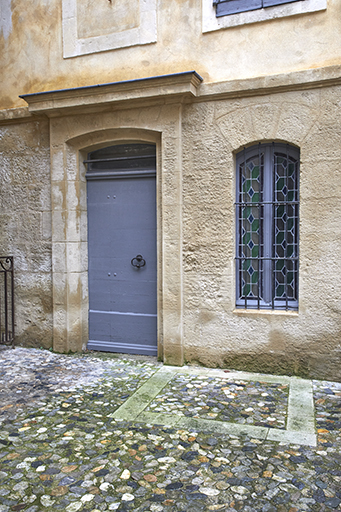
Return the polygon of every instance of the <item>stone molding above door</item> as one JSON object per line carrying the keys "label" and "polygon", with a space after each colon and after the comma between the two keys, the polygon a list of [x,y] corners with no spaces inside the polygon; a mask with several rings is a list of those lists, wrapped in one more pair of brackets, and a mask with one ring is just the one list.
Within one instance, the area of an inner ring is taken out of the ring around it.
{"label": "stone molding above door", "polygon": [[84,161],[90,151],[116,143],[129,142],[151,142],[157,145],[157,185],[158,315],[158,357],[168,364],[183,365],[183,317],[182,262],[182,154],[181,143],[183,103],[192,100],[202,79],[197,73],[191,71],[177,74],[103,85],[25,95],[24,99],[28,102],[30,113],[47,115],[50,119],[50,139],[52,218],[53,331],[53,350],[60,352],[79,351],[85,348],[88,338],[88,294],[86,172]]}

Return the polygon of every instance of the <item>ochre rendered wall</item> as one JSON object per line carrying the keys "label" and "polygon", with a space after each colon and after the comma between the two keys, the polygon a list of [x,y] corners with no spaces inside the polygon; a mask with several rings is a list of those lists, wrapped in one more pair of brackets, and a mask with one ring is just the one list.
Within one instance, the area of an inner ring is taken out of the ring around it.
{"label": "ochre rendered wall", "polygon": [[[62,0],[31,0],[28,7],[26,0],[3,0],[3,16],[0,27],[0,44],[1,66],[7,72],[2,74],[2,84],[0,96],[0,109],[24,106],[24,101],[17,98],[20,94],[97,84],[179,72],[194,69],[203,76],[206,83],[270,75],[339,64],[341,56],[340,0],[328,0],[327,10],[293,16],[203,33],[202,10],[202,0],[161,0],[157,2],[156,42],[148,44],[127,47],[71,58],[63,58]],[[74,0],[78,16],[78,37],[97,35],[94,13],[98,12],[97,28],[105,17],[105,12],[113,18],[113,25],[118,34],[122,34],[136,23],[136,2],[97,0],[85,3],[81,0]],[[126,11],[123,29],[117,26],[114,14],[124,4]],[[83,5],[90,5],[87,18]],[[103,26],[103,35],[107,33],[109,27]]]}

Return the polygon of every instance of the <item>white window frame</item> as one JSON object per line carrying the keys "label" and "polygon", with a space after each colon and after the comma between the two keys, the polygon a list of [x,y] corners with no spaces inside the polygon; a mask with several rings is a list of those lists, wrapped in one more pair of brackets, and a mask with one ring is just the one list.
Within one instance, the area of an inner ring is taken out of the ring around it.
{"label": "white window frame", "polygon": [[202,32],[205,33],[236,26],[259,22],[279,18],[324,10],[327,8],[327,0],[304,0],[251,11],[243,12],[237,14],[233,14],[220,17],[216,17],[216,10],[213,4],[213,0],[202,0]]}

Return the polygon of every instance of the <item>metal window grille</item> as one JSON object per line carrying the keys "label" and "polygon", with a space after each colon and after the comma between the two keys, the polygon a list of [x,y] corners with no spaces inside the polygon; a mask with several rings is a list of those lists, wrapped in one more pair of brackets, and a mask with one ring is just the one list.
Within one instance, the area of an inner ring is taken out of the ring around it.
{"label": "metal window grille", "polygon": [[0,257],[0,344],[10,344],[13,346],[14,342],[14,286],[13,263],[13,257],[7,256],[9,257]]}
{"label": "metal window grille", "polygon": [[250,309],[277,309],[294,310],[298,309],[298,270],[299,188],[299,149],[283,144],[260,144],[246,149],[237,155],[237,172],[236,217],[237,233],[236,256],[236,307]]}
{"label": "metal window grille", "polygon": [[93,179],[103,179],[117,177],[129,177],[134,178],[140,176],[155,176],[156,160],[155,144],[136,143],[134,144],[125,144],[115,145],[99,149],[88,154],[88,159],[82,162],[87,165],[86,179],[90,180]]}

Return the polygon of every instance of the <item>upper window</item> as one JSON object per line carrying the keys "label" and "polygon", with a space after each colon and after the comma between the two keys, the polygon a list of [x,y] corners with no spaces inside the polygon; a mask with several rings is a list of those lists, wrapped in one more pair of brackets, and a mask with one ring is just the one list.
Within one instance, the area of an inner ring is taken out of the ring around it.
{"label": "upper window", "polygon": [[87,179],[104,179],[108,177],[128,177],[151,176],[155,176],[156,168],[156,155],[155,144],[137,143],[126,143],[107,147],[96,150],[88,154],[88,159],[83,162],[88,165],[86,176]]}
{"label": "upper window", "polygon": [[289,16],[293,16],[325,10],[327,7],[327,0],[295,0],[291,1],[283,0],[259,0],[220,0],[213,3],[213,0],[202,0],[202,29],[203,33],[226,29],[232,27],[272,20]]}
{"label": "upper window", "polygon": [[213,4],[216,8],[216,17],[222,16],[264,8],[293,2],[298,0],[213,0]]}
{"label": "upper window", "polygon": [[274,144],[259,144],[243,150],[237,155],[236,198],[236,218],[237,232],[236,255],[236,306],[242,308],[298,310],[298,239],[299,217],[299,150],[289,145],[272,143]]}

